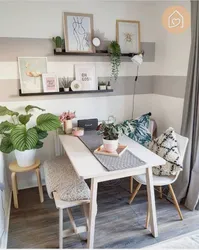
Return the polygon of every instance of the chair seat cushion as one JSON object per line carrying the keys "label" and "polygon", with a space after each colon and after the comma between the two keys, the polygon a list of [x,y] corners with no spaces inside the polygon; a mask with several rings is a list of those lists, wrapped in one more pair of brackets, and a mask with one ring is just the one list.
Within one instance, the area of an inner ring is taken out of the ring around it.
{"label": "chair seat cushion", "polygon": [[53,192],[57,192],[61,200],[68,201],[86,200],[90,199],[90,192],[89,188],[84,180],[79,178],[78,177],[72,165],[69,160],[67,156],[62,156],[56,158],[52,160],[46,161],[44,163],[44,169],[46,185],[49,197],[53,198],[52,194]]}
{"label": "chair seat cushion", "polygon": [[[162,186],[167,185],[173,183],[174,179],[175,181],[175,176],[172,175],[168,176],[159,176],[153,175],[153,180],[154,186]],[[143,184],[141,185],[146,185],[146,174],[142,174],[142,175],[135,176],[133,177],[137,182]]]}
{"label": "chair seat cushion", "polygon": [[153,173],[154,175],[165,176],[176,175],[182,168],[182,160],[178,149],[178,145],[175,132],[173,128],[169,128],[161,135],[157,138],[152,141],[149,145],[148,148],[152,151],[166,160],[166,164],[162,166],[153,167]]}

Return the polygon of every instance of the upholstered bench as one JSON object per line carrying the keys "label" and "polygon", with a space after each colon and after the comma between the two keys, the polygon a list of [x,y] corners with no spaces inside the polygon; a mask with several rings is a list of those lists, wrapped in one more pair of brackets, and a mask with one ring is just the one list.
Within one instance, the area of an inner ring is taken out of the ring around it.
{"label": "upholstered bench", "polygon": [[[90,192],[89,188],[84,180],[79,178],[73,168],[67,156],[61,156],[49,161],[45,161],[44,165],[44,169],[46,185],[48,194],[51,199],[55,198],[54,199],[57,209],[59,209],[59,247],[63,249],[63,238],[76,234],[79,234],[88,231],[88,218],[90,198]],[[79,205],[83,206],[85,216],[87,220],[87,226],[76,227],[76,225],[70,208]],[[66,209],[72,226],[72,229],[63,230],[63,210]]]}

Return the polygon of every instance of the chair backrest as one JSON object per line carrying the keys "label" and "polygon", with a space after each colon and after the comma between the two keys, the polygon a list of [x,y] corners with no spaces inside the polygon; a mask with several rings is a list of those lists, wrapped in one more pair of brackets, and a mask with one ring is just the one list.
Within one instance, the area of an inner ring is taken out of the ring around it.
{"label": "chair backrest", "polygon": [[181,158],[182,163],[185,155],[185,154],[189,139],[186,137],[184,137],[176,133],[176,137],[178,145],[178,148]]}

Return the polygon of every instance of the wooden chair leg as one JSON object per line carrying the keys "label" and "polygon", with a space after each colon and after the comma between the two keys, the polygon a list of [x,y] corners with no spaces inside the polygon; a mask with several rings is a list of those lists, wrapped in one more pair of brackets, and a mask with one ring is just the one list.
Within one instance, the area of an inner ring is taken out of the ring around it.
{"label": "wooden chair leg", "polygon": [[150,217],[150,213],[149,204],[147,201],[147,215],[145,228],[148,229],[149,225]]}
{"label": "wooden chair leg", "polygon": [[162,193],[162,186],[160,186],[159,189],[160,194],[160,198],[161,200],[163,196]]}
{"label": "wooden chair leg", "polygon": [[12,172],[11,176],[12,184],[13,198],[14,203],[14,207],[17,208],[19,207],[18,204],[17,189],[16,177],[16,173],[14,172]]}
{"label": "wooden chair leg", "polygon": [[35,170],[37,177],[38,187],[39,191],[40,201],[42,203],[44,201],[43,190],[41,181],[40,170],[38,167],[36,170],[35,168]]}
{"label": "wooden chair leg", "polygon": [[89,205],[91,204],[87,203],[88,204],[84,203],[83,205],[83,209],[86,220],[87,225],[87,229],[88,231],[89,221]]}
{"label": "wooden chair leg", "polygon": [[63,249],[63,209],[59,208],[59,249]]}
{"label": "wooden chair leg", "polygon": [[169,186],[169,189],[173,199],[174,204],[179,214],[181,220],[183,220],[183,216],[180,209],[179,205],[174,192],[171,184],[167,185]]}
{"label": "wooden chair leg", "polygon": [[142,185],[142,184],[139,183],[134,192],[129,200],[129,204],[131,204],[139,190]]}
{"label": "wooden chair leg", "polygon": [[132,195],[133,191],[133,176],[131,176],[130,179],[130,192]]}

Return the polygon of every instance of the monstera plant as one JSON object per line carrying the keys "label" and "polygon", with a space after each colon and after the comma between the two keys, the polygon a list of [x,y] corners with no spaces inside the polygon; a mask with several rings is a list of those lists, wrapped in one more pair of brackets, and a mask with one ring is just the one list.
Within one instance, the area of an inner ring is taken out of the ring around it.
{"label": "monstera plant", "polygon": [[35,109],[42,111],[46,111],[45,110],[36,106],[29,105],[25,107],[25,111],[22,115],[17,112],[9,110],[8,107],[0,106],[0,116],[10,116],[10,119],[0,123],[0,132],[1,138],[0,151],[4,153],[9,153],[15,150],[15,154],[19,166],[29,166],[35,163],[35,157],[36,149],[43,148],[43,141],[48,135],[47,131],[51,131],[55,130],[60,126],[60,122],[58,117],[50,113],[41,114],[37,117],[36,122],[32,127],[28,124],[34,114],[30,113]]}

